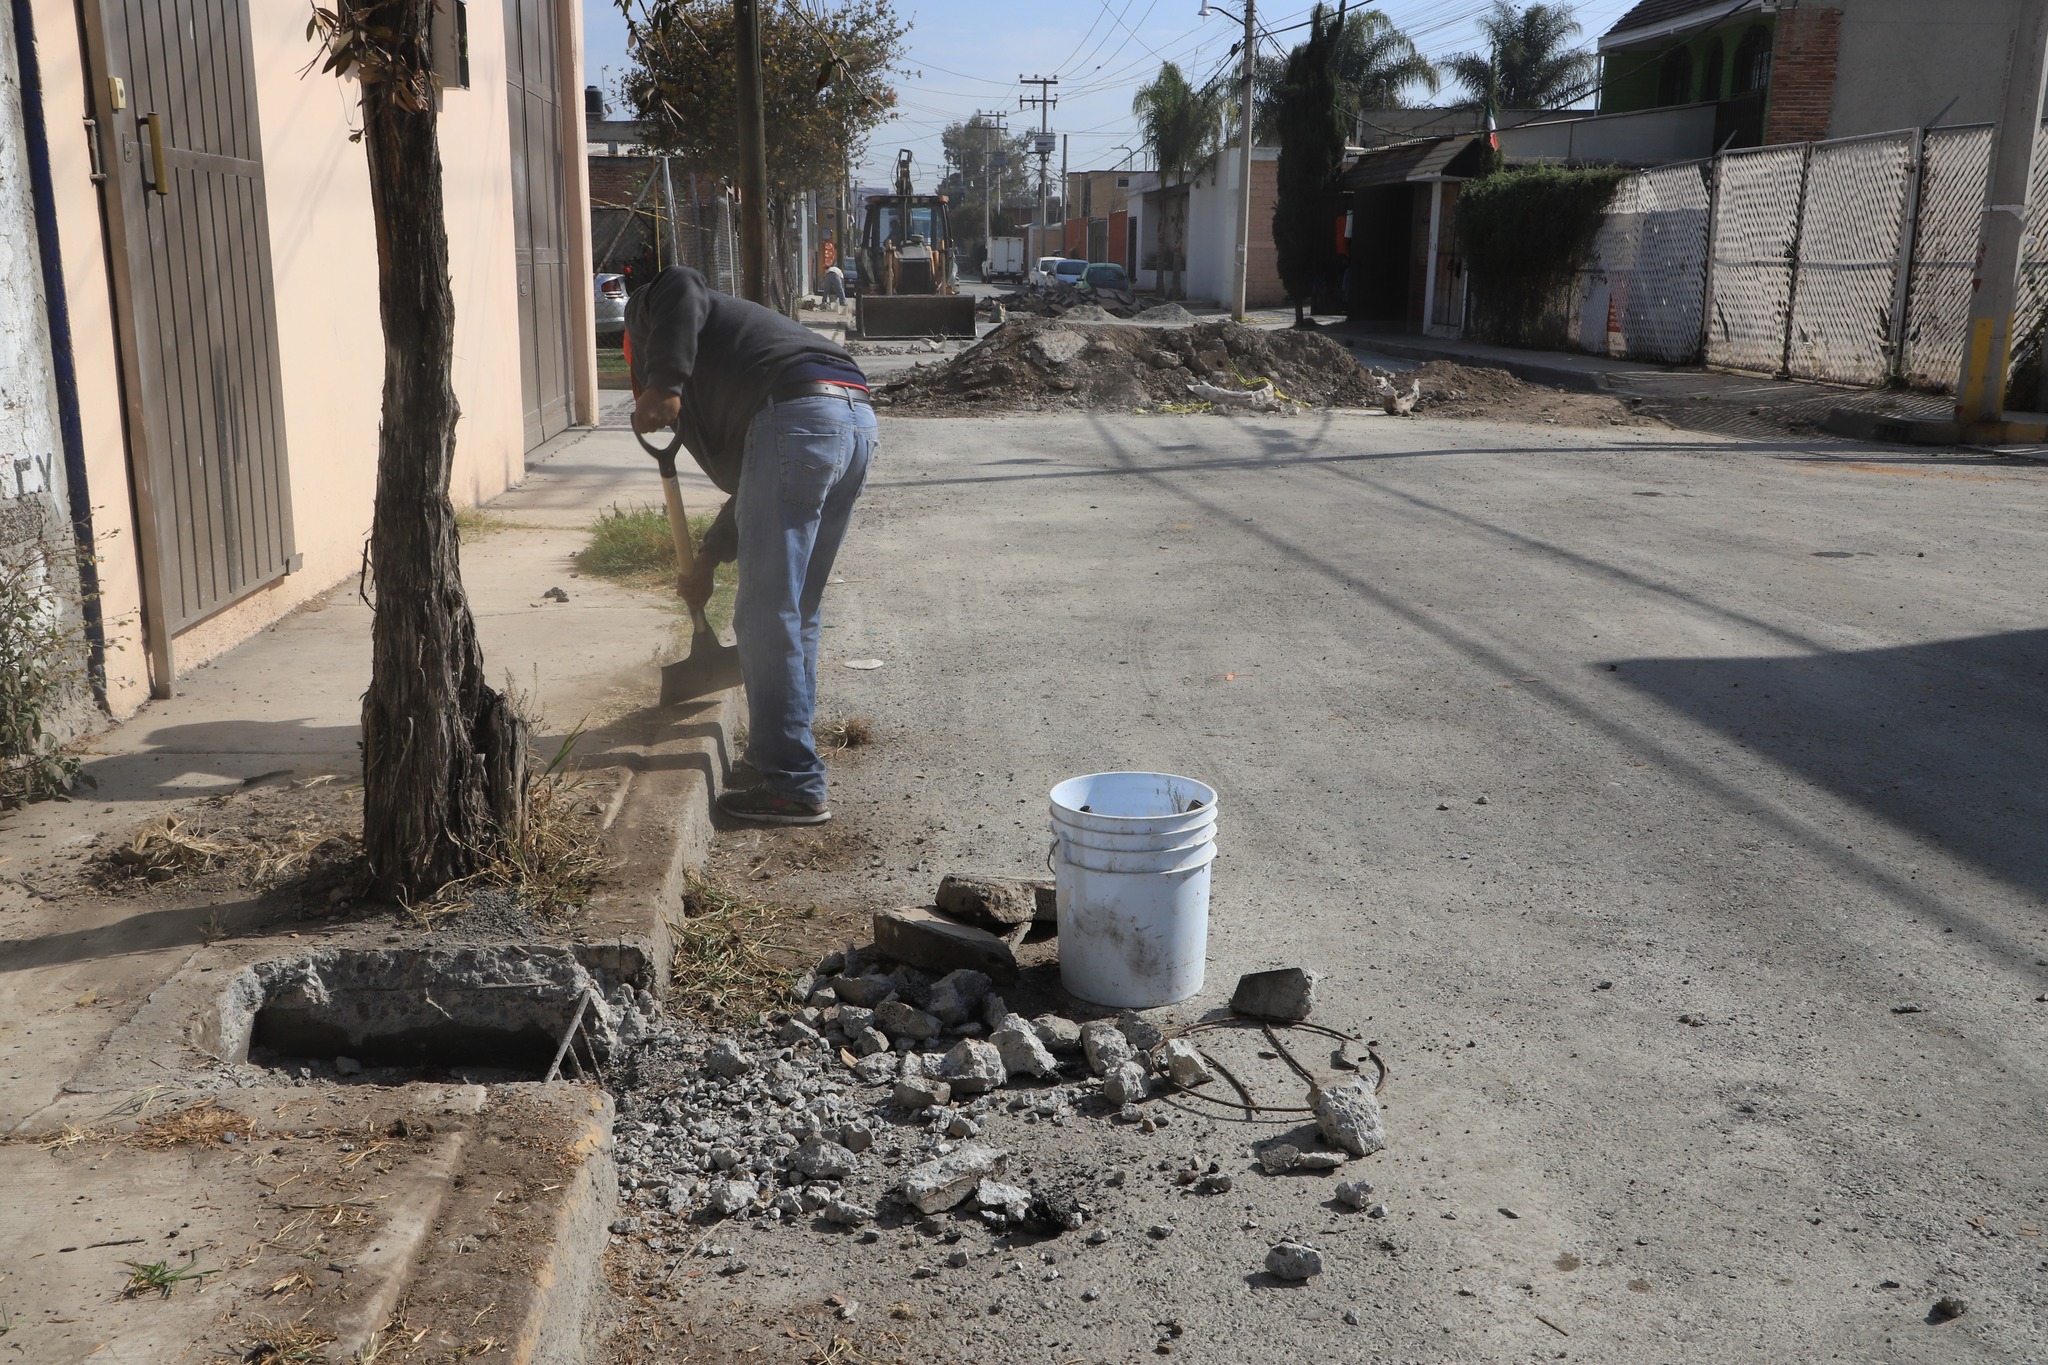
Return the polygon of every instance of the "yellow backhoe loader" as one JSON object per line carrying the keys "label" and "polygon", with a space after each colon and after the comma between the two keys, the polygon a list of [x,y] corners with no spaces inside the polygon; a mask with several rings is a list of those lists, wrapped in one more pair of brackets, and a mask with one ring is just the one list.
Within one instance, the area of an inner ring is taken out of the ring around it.
{"label": "yellow backhoe loader", "polygon": [[955,337],[971,339],[975,336],[975,299],[958,291],[956,261],[948,221],[948,201],[944,195],[917,195],[912,190],[912,152],[898,151],[894,194],[869,198],[859,253],[859,272],[854,317],[856,331],[861,338]]}

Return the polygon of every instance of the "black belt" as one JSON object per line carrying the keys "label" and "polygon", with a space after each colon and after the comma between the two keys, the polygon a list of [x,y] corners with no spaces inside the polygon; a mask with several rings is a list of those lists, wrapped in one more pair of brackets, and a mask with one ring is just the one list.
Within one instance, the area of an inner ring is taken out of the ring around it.
{"label": "black belt", "polygon": [[872,404],[867,389],[822,380],[781,386],[771,391],[770,401],[777,404],[808,397],[834,397],[861,404]]}

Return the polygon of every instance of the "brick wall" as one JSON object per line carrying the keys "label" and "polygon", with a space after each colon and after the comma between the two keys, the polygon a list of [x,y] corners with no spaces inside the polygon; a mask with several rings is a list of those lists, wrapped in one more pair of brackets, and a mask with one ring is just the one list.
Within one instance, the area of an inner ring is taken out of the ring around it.
{"label": "brick wall", "polygon": [[[658,163],[651,157],[629,157],[591,156],[588,160],[589,193],[593,204],[624,206],[634,203],[646,178]],[[677,186],[679,198],[687,194],[686,184]]]}
{"label": "brick wall", "polygon": [[1777,11],[1765,140],[1768,145],[1823,140],[1829,135],[1836,75],[1841,10],[1812,4],[1785,5]]}
{"label": "brick wall", "polygon": [[1252,165],[1252,193],[1246,287],[1246,307],[1251,308],[1270,308],[1285,305],[1287,294],[1279,276],[1272,226],[1277,197],[1277,161],[1255,156]]}

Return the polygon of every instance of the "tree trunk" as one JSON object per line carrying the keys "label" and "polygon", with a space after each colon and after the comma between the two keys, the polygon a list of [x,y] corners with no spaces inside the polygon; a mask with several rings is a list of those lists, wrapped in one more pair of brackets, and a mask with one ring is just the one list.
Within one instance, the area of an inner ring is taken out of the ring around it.
{"label": "tree trunk", "polygon": [[[362,711],[365,853],[381,892],[416,899],[475,869],[525,820],[525,726],[485,679],[482,656],[461,580],[455,515],[448,494],[459,407],[451,383],[454,316],[433,95],[408,99],[404,81],[387,79],[364,82],[363,113],[377,242],[385,365],[370,562],[375,583],[372,674]],[[425,71],[430,0],[384,0],[374,7],[398,34],[392,45],[413,70]]]}

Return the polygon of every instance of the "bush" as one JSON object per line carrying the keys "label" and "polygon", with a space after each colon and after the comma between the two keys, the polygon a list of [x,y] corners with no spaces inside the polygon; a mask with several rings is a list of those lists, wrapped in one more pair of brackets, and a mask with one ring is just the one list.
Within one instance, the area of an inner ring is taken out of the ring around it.
{"label": "bush", "polygon": [[1568,169],[1540,166],[1502,171],[1465,184],[1456,205],[1457,236],[1471,282],[1473,316],[1477,331],[1486,340],[1521,346],[1554,345],[1562,341],[1559,304],[1580,269],[1590,260],[1597,235],[1620,182],[1630,173],[1618,168]]}
{"label": "bush", "polygon": [[0,554],[0,810],[38,799],[62,797],[81,776],[79,760],[61,749],[53,718],[84,680],[83,647],[80,628],[63,606],[57,584],[76,580],[69,570],[34,546]]}

